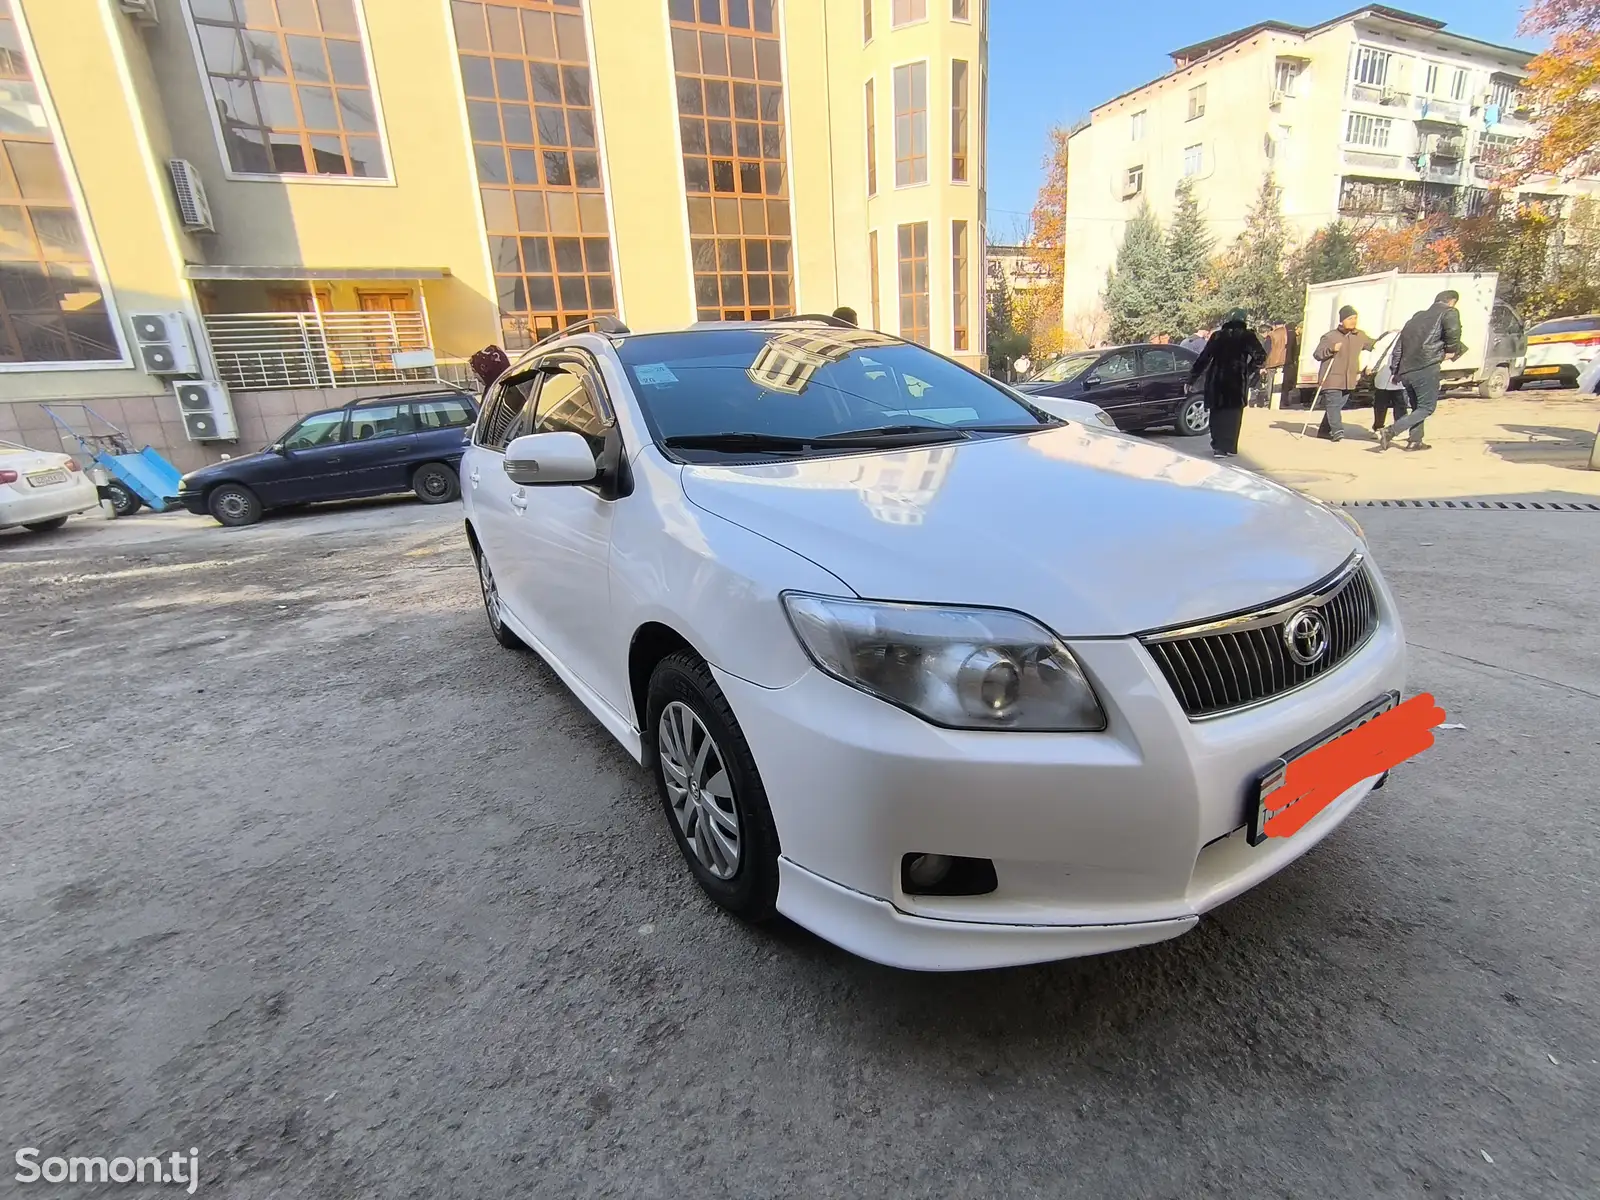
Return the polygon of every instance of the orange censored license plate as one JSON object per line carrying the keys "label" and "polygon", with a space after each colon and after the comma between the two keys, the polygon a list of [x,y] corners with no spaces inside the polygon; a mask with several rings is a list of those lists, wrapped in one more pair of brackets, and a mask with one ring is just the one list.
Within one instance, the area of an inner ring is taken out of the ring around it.
{"label": "orange censored license plate", "polygon": [[1248,830],[1249,845],[1258,845],[1269,838],[1290,838],[1340,796],[1359,782],[1379,775],[1434,745],[1433,729],[1445,720],[1446,714],[1427,693],[1400,703],[1398,693],[1390,692],[1337,726],[1285,754],[1258,774]]}

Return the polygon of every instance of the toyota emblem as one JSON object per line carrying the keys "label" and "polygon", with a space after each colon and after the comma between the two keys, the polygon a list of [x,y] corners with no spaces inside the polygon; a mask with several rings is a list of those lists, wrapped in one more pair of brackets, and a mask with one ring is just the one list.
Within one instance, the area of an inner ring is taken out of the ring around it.
{"label": "toyota emblem", "polygon": [[1327,626],[1324,617],[1318,610],[1307,608],[1294,613],[1284,625],[1282,633],[1284,643],[1292,660],[1300,666],[1311,666],[1324,658],[1328,648]]}

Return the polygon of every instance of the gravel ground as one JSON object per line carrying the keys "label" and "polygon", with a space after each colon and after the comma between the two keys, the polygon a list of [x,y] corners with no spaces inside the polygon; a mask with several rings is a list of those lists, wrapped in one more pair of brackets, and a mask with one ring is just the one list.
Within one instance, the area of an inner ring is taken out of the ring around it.
{"label": "gravel ground", "polygon": [[14,1149],[114,1156],[199,1149],[201,1192],[238,1197],[1107,1197],[1587,1197],[1600,1195],[1600,895],[1594,798],[1600,758],[1600,515],[1361,511],[1407,612],[1414,678],[1461,722],[1319,849],[1175,942],[1098,959],[957,977],[906,974],[856,960],[790,925],[751,931],[713,911],[678,859],[648,781],[536,659],[498,649],[486,631],[456,510],[391,503],[308,513],[233,532],[185,515],[73,522],[57,535],[0,534],[0,679],[5,686],[0,860],[0,1195],[172,1194],[173,1190],[13,1183]]}

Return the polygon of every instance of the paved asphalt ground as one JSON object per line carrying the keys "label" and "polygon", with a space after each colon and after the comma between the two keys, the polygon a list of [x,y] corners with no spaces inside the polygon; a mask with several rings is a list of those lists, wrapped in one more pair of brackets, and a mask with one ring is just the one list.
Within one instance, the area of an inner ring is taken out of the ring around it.
{"label": "paved asphalt ground", "polygon": [[796,928],[745,929],[711,909],[678,859],[649,783],[538,661],[499,649],[487,634],[456,511],[402,503],[318,511],[232,532],[183,515],[72,523],[57,535],[0,534],[0,729],[0,1195],[163,1195],[182,1189],[15,1184],[14,1149],[115,1156],[200,1148],[200,1194],[243,1198],[810,1197],[1573,1197],[1600,1196],[1600,587],[1600,514],[1360,510],[1406,611],[1416,689],[1433,692],[1457,723],[1322,847],[1176,942],[1099,959],[955,977],[903,973],[855,960]]}

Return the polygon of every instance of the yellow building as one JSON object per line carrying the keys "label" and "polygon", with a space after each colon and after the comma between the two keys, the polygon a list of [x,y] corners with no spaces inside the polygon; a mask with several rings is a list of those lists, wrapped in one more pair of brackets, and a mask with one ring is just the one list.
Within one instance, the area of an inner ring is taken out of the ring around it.
{"label": "yellow building", "polygon": [[463,360],[492,342],[513,353],[559,327],[609,312],[638,330],[854,307],[862,325],[918,341],[975,367],[983,361],[986,0],[0,0],[0,437],[55,446],[44,402],[81,426],[80,403],[186,466],[264,444],[299,414],[380,392],[468,378]]}

